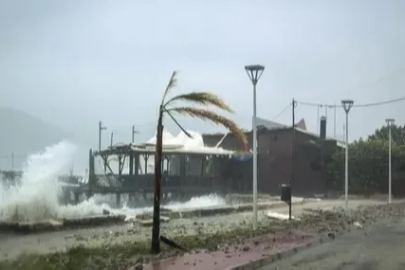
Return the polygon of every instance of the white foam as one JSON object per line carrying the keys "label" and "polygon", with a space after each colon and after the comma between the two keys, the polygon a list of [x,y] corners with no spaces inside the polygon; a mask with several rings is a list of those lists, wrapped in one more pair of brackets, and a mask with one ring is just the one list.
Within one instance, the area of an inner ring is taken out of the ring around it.
{"label": "white foam", "polygon": [[[32,155],[28,158],[27,163],[23,170],[20,187],[5,187],[0,185],[0,220],[5,221],[36,221],[48,219],[74,218],[97,215],[101,215],[105,209],[111,213],[125,215],[130,218],[145,212],[152,212],[152,207],[134,208],[130,208],[126,206],[126,201],[123,199],[123,207],[119,209],[114,209],[109,205],[114,205],[115,195],[96,195],[90,199],[83,201],[77,205],[58,205],[58,195],[59,189],[57,177],[65,172],[71,165],[77,147],[67,141],[63,141],[55,145],[46,148],[44,152]],[[163,207],[171,209],[187,209],[218,206],[225,205],[225,200],[219,196],[215,195],[206,195],[208,196],[195,197],[185,203],[175,202],[169,203]]]}
{"label": "white foam", "polygon": [[21,184],[19,187],[13,186],[9,188],[1,187],[0,210],[0,219],[4,220],[21,221],[35,221],[55,217],[57,213],[58,203],[58,186],[56,178],[70,166],[73,155],[76,150],[76,146],[66,141],[59,142],[59,144],[46,148],[44,152],[29,156],[24,168],[21,180]]}
{"label": "white foam", "polygon": [[218,206],[225,206],[226,204],[225,200],[221,197],[215,194],[212,194],[204,196],[191,198],[188,202],[183,203],[179,202],[170,202],[166,205],[164,207],[171,210],[178,210],[182,209],[183,210],[199,208],[206,208]]}

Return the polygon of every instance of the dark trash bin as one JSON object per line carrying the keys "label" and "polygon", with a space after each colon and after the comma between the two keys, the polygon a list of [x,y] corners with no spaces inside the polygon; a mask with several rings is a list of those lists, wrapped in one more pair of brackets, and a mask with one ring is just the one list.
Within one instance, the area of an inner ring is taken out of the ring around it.
{"label": "dark trash bin", "polygon": [[291,194],[292,194],[291,190],[291,186],[287,184],[282,184],[281,187],[281,200],[285,202],[290,203],[291,201]]}

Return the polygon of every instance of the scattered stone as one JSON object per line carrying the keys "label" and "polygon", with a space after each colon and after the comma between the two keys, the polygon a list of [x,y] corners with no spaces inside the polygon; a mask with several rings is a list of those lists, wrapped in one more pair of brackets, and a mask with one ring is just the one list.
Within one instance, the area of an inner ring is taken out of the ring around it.
{"label": "scattered stone", "polygon": [[130,229],[126,231],[128,232],[126,233],[131,234],[135,234],[136,231],[134,229]]}
{"label": "scattered stone", "polygon": [[65,235],[65,240],[67,240],[75,237],[73,236],[75,235],[67,235],[66,237]]}
{"label": "scattered stone", "polygon": [[85,239],[86,238],[81,235],[74,235],[75,240],[78,241],[84,241]]}

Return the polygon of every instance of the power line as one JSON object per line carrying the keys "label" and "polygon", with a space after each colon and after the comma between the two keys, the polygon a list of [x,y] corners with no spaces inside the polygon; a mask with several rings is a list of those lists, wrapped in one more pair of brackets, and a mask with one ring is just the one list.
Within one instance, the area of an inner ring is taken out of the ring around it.
{"label": "power line", "polygon": [[273,121],[285,112],[290,108],[292,104],[291,103],[289,104],[281,111],[274,117],[272,119]]}
{"label": "power line", "polygon": [[367,107],[383,105],[397,102],[405,100],[405,97],[400,97],[402,98],[399,98],[391,100],[379,102],[366,104],[353,105],[353,107]]}
{"label": "power line", "polygon": [[328,108],[339,107],[335,105],[330,105],[326,104],[316,103],[306,102],[296,101],[298,105],[299,104],[308,106],[321,107],[330,107]]}
{"label": "power line", "polygon": [[[353,107],[370,107],[384,105],[399,102],[405,100],[405,97],[384,101],[371,103],[361,104],[354,104]],[[326,104],[317,103],[305,102],[297,101],[298,104],[309,106],[320,107],[326,107],[330,108],[341,107],[340,105],[336,105]]]}

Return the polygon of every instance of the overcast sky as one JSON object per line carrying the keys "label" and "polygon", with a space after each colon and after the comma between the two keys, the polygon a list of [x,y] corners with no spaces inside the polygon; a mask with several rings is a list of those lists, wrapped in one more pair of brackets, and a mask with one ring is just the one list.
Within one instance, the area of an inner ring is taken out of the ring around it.
{"label": "overcast sky", "polygon": [[[0,105],[20,109],[69,130],[93,136],[96,146],[98,121],[102,120],[109,129],[115,131],[120,140],[130,139],[131,127],[134,123],[146,139],[154,134],[158,105],[164,88],[173,70],[180,70],[179,86],[172,94],[194,90],[211,91],[223,97],[237,112],[231,116],[245,129],[251,126],[252,104],[252,87],[243,67],[247,64],[263,64],[266,69],[258,85],[257,109],[259,117],[272,119],[295,98],[300,101],[334,104],[339,104],[341,99],[354,99],[357,104],[380,101],[405,96],[405,0],[324,1],[218,0],[125,1],[79,0],[60,1],[52,0],[0,0]],[[365,109],[353,109],[350,115],[350,138],[354,139],[371,133],[389,117],[397,118],[397,123],[404,125],[405,119],[403,103]],[[317,107],[297,106],[297,118],[305,118],[308,129],[317,132]],[[219,129],[197,121],[182,120],[186,128],[204,132]],[[343,133],[343,109],[337,108],[337,136]],[[333,110],[328,110],[328,135],[333,136]],[[291,123],[290,109],[275,120],[286,124]],[[170,119],[165,119],[171,128]]]}

